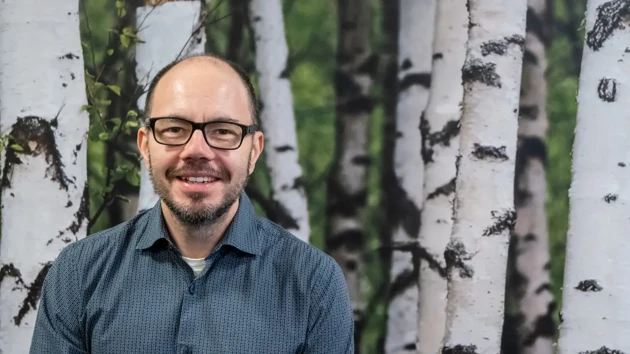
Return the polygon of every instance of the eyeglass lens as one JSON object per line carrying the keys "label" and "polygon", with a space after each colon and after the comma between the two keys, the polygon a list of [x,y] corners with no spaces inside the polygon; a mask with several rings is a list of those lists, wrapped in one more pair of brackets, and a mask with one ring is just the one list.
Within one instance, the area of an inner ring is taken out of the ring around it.
{"label": "eyeglass lens", "polygon": [[[155,122],[155,133],[156,139],[159,143],[173,145],[178,145],[186,143],[192,135],[193,129],[192,125],[187,121],[176,119],[160,119]],[[214,122],[205,126],[205,135],[209,145],[219,148],[233,148],[239,145],[243,132],[241,127],[232,123],[222,122]]]}

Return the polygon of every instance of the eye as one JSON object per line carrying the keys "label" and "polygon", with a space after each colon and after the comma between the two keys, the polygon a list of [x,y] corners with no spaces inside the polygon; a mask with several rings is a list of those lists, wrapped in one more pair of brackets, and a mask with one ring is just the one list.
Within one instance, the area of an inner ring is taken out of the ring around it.
{"label": "eye", "polygon": [[217,133],[223,135],[232,133],[229,130],[225,129],[217,129],[216,131]]}
{"label": "eye", "polygon": [[171,127],[166,129],[166,132],[173,133],[177,133],[181,132],[182,128],[178,127]]}

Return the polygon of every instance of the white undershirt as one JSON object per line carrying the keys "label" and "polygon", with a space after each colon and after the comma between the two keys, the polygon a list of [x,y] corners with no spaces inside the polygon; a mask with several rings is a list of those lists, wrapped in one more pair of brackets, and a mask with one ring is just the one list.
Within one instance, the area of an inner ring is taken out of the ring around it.
{"label": "white undershirt", "polygon": [[197,258],[199,259],[183,257],[182,255],[182,257],[186,262],[192,269],[194,273],[195,277],[197,277],[202,271],[205,268],[206,264],[205,258]]}

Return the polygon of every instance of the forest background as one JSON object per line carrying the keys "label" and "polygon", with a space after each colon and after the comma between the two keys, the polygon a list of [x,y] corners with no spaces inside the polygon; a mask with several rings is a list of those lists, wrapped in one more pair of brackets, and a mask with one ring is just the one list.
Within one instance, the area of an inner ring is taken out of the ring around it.
{"label": "forest background", "polygon": [[[140,93],[136,79],[134,57],[134,43],[142,40],[142,28],[135,20],[135,7],[145,5],[137,0],[80,0],[81,30],[89,104],[85,108],[90,112],[90,130],[88,144],[89,234],[111,227],[135,215],[139,188],[138,160],[139,155],[135,146],[137,99]],[[335,1],[283,0],[285,31],[290,53],[289,68],[298,138],[300,164],[303,170],[303,182],[307,194],[311,228],[310,243],[323,250],[326,219],[326,180],[335,150],[335,107],[334,72],[336,67],[337,19]],[[562,308],[561,300],[566,236],[568,224],[568,194],[571,178],[571,152],[575,126],[577,89],[582,50],[585,0],[548,0],[549,8],[546,26],[549,30],[547,83],[548,87],[547,107],[549,120],[547,143],[547,214],[549,229],[552,289],[558,309]],[[360,345],[362,353],[378,353],[382,345],[387,307],[386,291],[389,269],[381,263],[381,231],[386,218],[381,202],[383,188],[381,183],[385,124],[384,95],[388,90],[384,78],[386,61],[382,59],[372,91],[374,106],[370,120],[369,152],[370,157],[367,207],[363,215],[367,236],[364,258],[368,301],[367,321]],[[219,54],[238,62],[256,78],[254,46],[244,6],[238,6],[239,1],[215,0],[208,4],[208,16],[205,22],[206,52]],[[269,176],[265,166],[265,159],[261,158],[248,188],[260,215],[273,212],[267,202],[270,190]],[[385,14],[382,0],[371,0],[370,10],[372,26],[372,50],[377,54],[386,53],[389,44],[384,30]],[[553,321],[558,324],[557,309]]]}

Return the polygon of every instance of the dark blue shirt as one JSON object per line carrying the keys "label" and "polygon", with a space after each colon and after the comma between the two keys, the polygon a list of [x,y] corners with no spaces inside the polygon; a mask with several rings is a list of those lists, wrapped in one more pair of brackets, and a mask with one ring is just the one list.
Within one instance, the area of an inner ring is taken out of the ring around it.
{"label": "dark blue shirt", "polygon": [[242,193],[239,209],[221,241],[206,259],[206,267],[197,278],[171,242],[162,215],[160,204],[122,224],[87,237],[64,248],[51,268],[44,282],[30,354],[93,354],[256,353],[292,353],[350,354],[354,352],[353,331],[353,316],[343,274],[335,261],[323,252],[300,240],[272,222],[256,216],[249,197]]}

